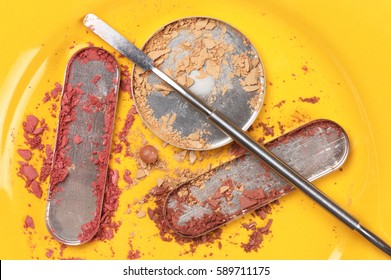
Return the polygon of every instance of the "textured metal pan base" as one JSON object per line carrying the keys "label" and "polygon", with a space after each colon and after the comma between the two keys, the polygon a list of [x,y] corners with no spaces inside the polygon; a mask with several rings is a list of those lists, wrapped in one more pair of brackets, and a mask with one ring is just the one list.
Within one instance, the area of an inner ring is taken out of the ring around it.
{"label": "textured metal pan base", "polygon": [[[166,200],[165,217],[170,226],[179,234],[190,237],[195,237],[204,234],[249,212],[265,205],[281,197],[294,189],[268,167],[253,156],[245,154],[196,178],[180,186],[169,194]],[[303,126],[266,144],[267,148],[310,181],[314,180],[340,167],[346,159],[349,149],[348,137],[342,128],[335,123],[327,120],[318,120]]]}
{"label": "textured metal pan base", "polygon": [[119,67],[114,58],[107,52],[101,48],[90,47],[77,52],[70,60],[67,67],[61,102],[61,106],[50,184],[49,196],[47,205],[46,220],[48,229],[53,236],[61,242],[70,245],[75,245],[83,243],[91,239],[98,229],[105,187],[112,132],[117,101],[119,82]]}
{"label": "textured metal pan base", "polygon": [[[262,62],[254,47],[244,35],[230,25],[214,19],[204,18],[187,18],[170,23],[153,35],[144,46],[143,50],[163,72],[168,73],[182,85],[187,87],[214,108],[218,110],[232,120],[240,127],[246,130],[252,123],[260,111],[263,100],[265,88],[265,80]],[[134,99],[138,110],[144,122],[154,133],[167,142],[177,147],[196,150],[218,148],[228,143],[232,140],[212,124],[208,120],[204,115],[190,105],[151,72],[146,72],[136,65],[133,75],[133,89]]]}

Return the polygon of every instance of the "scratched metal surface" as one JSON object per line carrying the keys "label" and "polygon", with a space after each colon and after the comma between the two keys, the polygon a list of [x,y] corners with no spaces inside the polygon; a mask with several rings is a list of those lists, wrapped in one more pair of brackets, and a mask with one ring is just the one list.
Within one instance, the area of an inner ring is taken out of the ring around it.
{"label": "scratched metal surface", "polygon": [[[188,89],[197,95],[213,108],[224,114],[238,126],[245,130],[249,128],[257,116],[262,106],[265,92],[265,79],[263,65],[260,57],[255,48],[243,34],[229,24],[216,20],[221,25],[211,30],[203,30],[203,33],[211,34],[212,38],[217,42],[222,42],[233,47],[233,51],[226,51],[223,58],[229,63],[221,65],[221,69],[217,79],[210,75],[205,78],[196,78],[200,74],[196,69],[187,75],[195,81]],[[188,143],[184,144],[166,136],[164,125],[156,129],[152,129],[146,112],[138,107],[140,115],[147,126],[162,139],[170,144],[184,149],[201,150],[218,148],[232,141],[232,139],[226,135],[212,123],[201,113],[173,91],[166,95],[156,90],[152,90],[147,97],[148,106],[152,109],[154,118],[158,119],[164,116],[175,116],[175,120],[172,125],[173,130],[186,137],[197,131],[203,131],[202,138],[207,142],[207,147],[199,148]],[[240,83],[241,78],[236,76],[232,78],[229,74],[233,72],[233,56],[242,54],[247,56],[250,61],[255,57],[259,57],[259,79],[261,86],[260,90],[248,92],[243,89]],[[179,34],[169,42],[168,46],[171,50],[170,54],[159,67],[164,73],[174,73],[175,80],[177,61],[190,53],[183,46],[185,42],[193,44],[195,39],[188,28],[181,27]],[[154,73],[150,72],[146,74],[148,83],[153,86],[157,85],[162,82]],[[250,101],[255,99],[258,103],[258,107],[255,111],[250,105]],[[155,37],[159,35],[159,30],[147,41],[145,45]],[[136,105],[139,103],[137,95],[134,93]],[[223,87],[227,89],[225,93],[221,93]],[[177,23],[173,22],[163,28]],[[133,91],[138,91],[136,86]],[[205,70],[205,64],[202,69]]]}
{"label": "scratched metal surface", "polygon": [[[57,185],[58,191],[49,195],[46,212],[46,219],[47,227],[54,237],[63,243],[70,245],[76,245],[81,243],[78,237],[82,230],[82,226],[92,220],[96,214],[99,215],[101,210],[97,206],[103,202],[97,201],[98,197],[94,192],[93,183],[97,180],[98,170],[92,159],[97,157],[96,152],[104,149],[102,142],[105,133],[104,129],[105,125],[105,110],[97,110],[92,113],[82,109],[88,100],[88,95],[91,94],[100,99],[106,98],[112,88],[118,93],[118,83],[113,83],[113,81],[119,81],[119,67],[113,72],[107,71],[105,62],[99,61],[90,61],[86,63],[81,63],[75,59],[78,53],[71,58],[67,67],[64,88],[69,84],[73,86],[82,83],[80,88],[85,93],[81,95],[80,101],[76,107],[76,120],[71,125],[68,137],[69,141],[68,144],[70,148],[68,152],[72,165],[68,170],[68,174],[65,180]],[[72,140],[75,135],[79,135],[84,140],[78,145]],[[100,75],[100,79],[95,83],[93,81],[96,75]]]}
{"label": "scratched metal surface", "polygon": [[[203,188],[196,186],[192,183],[200,178],[195,178],[171,192],[166,199],[166,213],[182,210],[176,224],[171,223],[172,228],[181,234],[191,237],[195,237],[201,235],[192,236],[191,231],[181,231],[190,220],[201,220],[205,214],[211,219],[215,215],[223,215],[227,218],[220,226],[283,196],[293,190],[284,180],[253,156],[245,154],[210,171],[212,173],[211,177],[202,182]],[[340,167],[347,157],[349,150],[349,143],[347,135],[340,126],[333,122],[324,120],[312,122],[297,129],[266,144],[267,148],[306,178],[311,181],[327,174]],[[224,197],[219,198],[219,210],[214,210],[207,202],[218,190],[224,181],[229,180],[240,183],[244,190],[255,190],[261,187],[267,195],[272,191],[279,194],[264,202],[242,210],[239,199],[242,195],[241,191],[236,190],[232,191],[233,198],[229,201]],[[196,199],[198,203],[183,203],[179,205],[175,197],[178,193],[184,189]],[[217,227],[210,228],[206,225],[203,233],[209,232]]]}

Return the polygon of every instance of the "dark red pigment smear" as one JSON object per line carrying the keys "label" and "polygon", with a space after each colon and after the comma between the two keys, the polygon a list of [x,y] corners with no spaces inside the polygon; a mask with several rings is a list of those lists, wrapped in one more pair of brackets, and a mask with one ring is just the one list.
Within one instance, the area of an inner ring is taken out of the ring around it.
{"label": "dark red pigment smear", "polygon": [[159,233],[160,237],[163,241],[168,242],[174,241],[180,245],[189,244],[190,248],[182,254],[191,254],[195,253],[198,246],[202,244],[212,244],[219,240],[221,237],[222,230],[219,228],[213,231],[199,237],[194,238],[190,238],[177,234],[171,227],[168,223],[165,217],[165,205],[164,201],[168,194],[170,190],[170,186],[164,181],[163,184],[152,189],[148,197],[153,199],[157,205],[155,209],[149,208],[148,211],[148,215],[151,220],[155,222],[156,227],[159,229]]}
{"label": "dark red pigment smear", "polygon": [[313,96],[315,97],[305,98],[300,97],[299,99],[302,103],[303,102],[314,104],[318,103],[320,99],[320,97],[319,97]]}

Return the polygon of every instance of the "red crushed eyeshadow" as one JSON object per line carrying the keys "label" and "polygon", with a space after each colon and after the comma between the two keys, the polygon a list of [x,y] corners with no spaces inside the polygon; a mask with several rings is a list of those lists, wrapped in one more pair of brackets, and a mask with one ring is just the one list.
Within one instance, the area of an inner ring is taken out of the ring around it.
{"label": "red crushed eyeshadow", "polygon": [[120,86],[122,91],[125,92],[129,93],[129,96],[131,100],[132,98],[132,91],[131,80],[131,76],[129,71],[129,67],[126,65],[121,65],[121,79]]}
{"label": "red crushed eyeshadow", "polygon": [[52,166],[53,150],[51,146],[47,144],[45,152],[46,152],[46,156],[43,161],[43,164],[41,168],[39,178],[41,182],[44,182],[49,176],[51,172]]}
{"label": "red crushed eyeshadow", "polygon": [[76,107],[78,104],[82,94],[85,93],[80,89],[81,83],[74,86],[68,83],[64,90],[61,101],[61,108],[59,116],[59,124],[57,131],[57,138],[56,149],[53,156],[53,164],[50,179],[50,199],[59,191],[58,184],[66,179],[68,173],[68,169],[72,164],[68,154],[69,149],[70,149],[68,136],[70,132],[70,127],[72,122],[76,121]]}
{"label": "red crushed eyeshadow", "polygon": [[[132,105],[126,116],[125,122],[123,127],[121,131],[118,135],[119,140],[126,146],[128,147],[130,146],[130,142],[128,141],[127,136],[128,135],[131,128],[132,127],[135,120],[135,115],[137,114],[137,110],[135,106],[136,105]],[[122,148],[119,148],[118,145],[122,145],[117,143],[115,147],[117,148],[114,150],[121,150],[122,152]]]}
{"label": "red crushed eyeshadow", "polygon": [[[70,126],[76,119],[76,109],[84,92],[80,89],[82,82],[75,85],[68,83],[65,88],[61,101],[61,109],[59,119],[59,125],[57,133],[57,142],[53,162],[54,162],[51,174],[50,187],[51,197],[59,190],[57,187],[60,182],[64,181],[68,174],[67,170],[72,164],[68,154],[70,148],[68,136],[70,132]],[[107,169],[107,164],[111,141],[112,125],[114,117],[116,105],[116,94],[113,87],[103,101],[90,94],[89,93],[87,101],[83,106],[82,109],[92,114],[96,110],[101,110],[105,103],[105,125],[104,129],[105,133],[102,140],[104,147],[102,151],[97,151],[98,158],[93,162],[97,165],[98,175],[97,180],[93,184],[95,194],[103,196],[101,188],[104,186]],[[75,59],[82,63],[87,63],[92,60],[98,60],[104,62],[107,70],[113,72],[116,68],[116,63],[112,56],[103,50],[94,48],[85,49],[76,55]],[[76,135],[72,140],[79,145],[82,141],[80,136]],[[97,198],[97,203],[101,203],[101,199]],[[98,212],[95,217],[99,218]],[[98,209],[100,209],[100,205],[97,205]]]}
{"label": "red crushed eyeshadow", "polygon": [[[293,187],[283,182],[276,188],[266,190],[261,188],[248,189],[244,189],[239,182],[235,182],[231,180],[225,180],[220,186],[216,186],[216,192],[211,194],[207,198],[197,199],[188,188],[198,187],[201,189],[214,173],[213,169],[185,183],[182,183],[180,187],[169,193],[169,200],[166,200],[165,217],[167,224],[176,232],[190,238],[204,234],[211,230],[215,229],[237,217],[243,216],[243,214],[251,211],[264,220],[271,211],[269,203],[274,203],[278,204],[278,199],[283,194],[292,191]],[[272,150],[277,148],[278,146],[298,137],[303,138],[311,137],[318,132],[318,128],[322,128],[326,131],[330,125],[328,121],[318,121],[301,128],[299,128],[270,142],[265,144],[265,147]],[[255,224],[247,229],[257,229],[250,237],[250,241],[242,246],[248,251],[257,249],[262,241],[264,235],[270,233],[271,220],[267,225],[260,228]],[[241,196],[238,197],[239,207],[233,212],[225,213],[221,211],[218,199],[226,199],[228,204],[231,200],[230,190],[234,188],[236,192],[241,192]],[[182,222],[183,215],[189,211],[189,207],[193,205],[206,206],[207,202],[213,212],[205,214],[198,218],[193,217],[185,222]],[[273,182],[274,176],[272,171],[264,162],[258,162],[262,166],[264,182]],[[234,155],[240,155],[240,147],[232,145],[230,153]],[[154,219],[155,211],[149,210],[149,216]],[[156,188],[154,192],[164,192],[161,188]],[[223,170],[229,170],[229,166],[226,167],[222,166]],[[167,207],[168,203],[170,205],[177,205],[174,207]],[[159,226],[164,229],[165,223]],[[331,130],[325,134],[330,133],[336,130]],[[260,208],[261,205],[267,205]]]}
{"label": "red crushed eyeshadow", "polygon": [[42,137],[43,133],[47,128],[47,124],[45,123],[45,119],[40,120],[39,122],[38,118],[33,115],[28,115],[22,125],[24,130],[25,144],[29,145],[30,149],[30,150],[39,149],[37,150],[41,150],[45,147],[42,143]]}
{"label": "red crushed eyeshadow", "polygon": [[105,67],[107,71],[114,73],[115,72],[117,68],[117,64],[114,58],[107,52],[102,49],[94,48],[90,47],[92,48],[87,48],[78,54],[76,58],[79,62],[87,64],[88,62],[93,61],[101,61],[105,63]]}
{"label": "red crushed eyeshadow", "polygon": [[273,220],[269,219],[266,224],[266,225],[261,227],[257,227],[255,223],[249,226],[244,224],[241,225],[248,230],[251,230],[252,232],[249,237],[249,241],[246,243],[242,243],[241,246],[244,250],[245,252],[249,252],[253,251],[257,252],[261,245],[263,241],[263,237],[264,235],[268,235],[271,231],[270,230]]}
{"label": "red crushed eyeshadow", "polygon": [[257,200],[250,197],[249,197],[244,196],[239,198],[240,204],[242,209],[246,209],[251,207],[257,204]]}
{"label": "red crushed eyeshadow", "polygon": [[185,251],[184,254],[190,254],[194,253],[199,245],[204,244],[212,244],[221,238],[222,229],[220,228],[199,237],[193,238],[189,238],[185,236],[180,235],[175,232],[168,223],[166,219],[165,212],[165,205],[164,201],[168,194],[170,190],[170,186],[164,181],[160,186],[156,186],[155,188],[150,191],[149,196],[155,201],[156,205],[156,209],[148,208],[147,214],[149,218],[154,222],[156,226],[159,230],[160,237],[163,241],[168,242],[174,241],[180,245],[189,244],[190,247],[189,250]]}
{"label": "red crushed eyeshadow", "polygon": [[[115,192],[114,193],[107,187],[111,184],[117,185],[118,181],[118,171],[107,172],[107,166],[110,154],[111,139],[113,128],[117,98],[116,97],[116,93],[112,87],[109,93],[102,101],[91,95],[88,96],[89,104],[88,103],[89,108],[83,107],[88,112],[92,110],[91,106],[100,110],[105,107],[104,126],[104,134],[102,138],[103,149],[100,151],[96,151],[97,158],[93,160],[97,170],[97,179],[92,183],[94,191],[93,191],[97,198],[96,201],[96,210],[94,214],[94,218],[89,222],[83,225],[82,226],[82,231],[77,238],[82,242],[89,240],[94,233],[98,230],[96,237],[102,240],[105,239],[111,239],[114,235],[113,229],[117,230],[119,226],[114,223],[109,223],[105,219],[109,212],[107,210],[113,211],[117,209],[118,205],[118,199],[119,193]],[[101,50],[97,49],[93,49],[98,55],[99,60],[105,62],[106,69],[111,72],[115,71],[109,67],[116,67],[114,59],[105,52],[102,54]],[[91,59],[96,58],[96,54],[94,54],[88,49],[87,59]],[[104,231],[98,229],[98,224],[103,225]],[[103,200],[103,210],[101,206]],[[107,174],[110,176],[106,179]],[[112,196],[105,197],[110,194]]]}
{"label": "red crushed eyeshadow", "polygon": [[56,99],[62,91],[62,87],[60,83],[56,82],[55,84],[55,88],[52,90],[51,90],[50,94],[53,99]]}
{"label": "red crushed eyeshadow", "polygon": [[106,182],[106,187],[103,200],[103,204],[102,211],[99,224],[99,228],[97,232],[94,237],[94,240],[99,240],[103,241],[112,239],[122,223],[121,221],[115,222],[114,219],[115,213],[118,208],[119,204],[119,198],[122,192],[118,185],[118,171],[109,169]]}

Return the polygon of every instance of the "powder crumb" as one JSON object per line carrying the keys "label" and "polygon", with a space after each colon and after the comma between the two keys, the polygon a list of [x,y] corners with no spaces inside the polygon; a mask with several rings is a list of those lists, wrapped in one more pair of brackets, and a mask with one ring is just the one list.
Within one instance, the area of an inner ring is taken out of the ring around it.
{"label": "powder crumb", "polygon": [[93,83],[95,84],[100,80],[101,76],[99,75],[95,75],[93,79]]}
{"label": "powder crumb", "polygon": [[52,258],[53,254],[54,254],[54,250],[50,249],[46,249],[46,253],[45,254],[47,258]]}
{"label": "powder crumb", "polygon": [[190,164],[194,164],[197,159],[197,157],[195,151],[190,151],[189,154],[189,160]]}
{"label": "powder crumb", "polygon": [[79,144],[83,142],[82,138],[77,134],[73,137],[73,141],[75,144]]}
{"label": "powder crumb", "polygon": [[181,151],[176,153],[174,153],[174,159],[179,162],[185,161],[184,160],[186,157],[188,151],[186,150]]}
{"label": "powder crumb", "polygon": [[146,216],[146,213],[144,211],[140,210],[138,211],[137,211],[136,215],[138,218],[142,218]]}
{"label": "powder crumb", "polygon": [[314,104],[318,103],[320,99],[320,97],[313,96],[313,97],[308,98],[304,98],[300,97],[299,99],[302,103],[303,102]]}
{"label": "powder crumb", "polygon": [[137,170],[135,175],[136,179],[140,179],[146,177],[148,175],[148,171],[145,169],[139,169]]}
{"label": "powder crumb", "polygon": [[123,176],[124,181],[129,185],[132,185],[133,183],[133,181],[131,177],[130,178],[131,172],[127,169],[126,168]]}
{"label": "powder crumb", "polygon": [[31,190],[34,195],[38,198],[41,198],[43,193],[42,189],[40,185],[37,181],[33,180],[35,181],[32,181],[31,186]]}
{"label": "powder crumb", "polygon": [[131,260],[138,259],[141,257],[141,254],[139,250],[138,249],[136,250],[130,249],[132,250],[129,250],[127,257],[127,259]]}
{"label": "powder crumb", "polygon": [[27,162],[32,158],[32,152],[30,150],[24,149],[18,149],[17,151],[20,156]]}
{"label": "powder crumb", "polygon": [[31,216],[27,215],[24,222],[24,227],[25,229],[29,228],[34,229],[35,227],[33,219]]}
{"label": "powder crumb", "polygon": [[273,138],[274,134],[274,126],[269,126],[266,124],[262,122],[260,124],[261,128],[262,127],[264,135],[267,136],[272,136]]}
{"label": "powder crumb", "polygon": [[28,115],[25,122],[23,124],[25,132],[29,133],[33,133],[39,122],[39,120],[33,115]]}
{"label": "powder crumb", "polygon": [[34,180],[38,177],[38,174],[36,170],[33,166],[26,164],[25,164],[21,166],[20,170],[19,175],[25,178],[26,181],[30,181],[30,182]]}
{"label": "powder crumb", "polygon": [[274,106],[274,107],[281,108],[282,105],[286,103],[286,100],[283,100],[281,101],[275,105]]}
{"label": "powder crumb", "polygon": [[247,227],[248,230],[252,230],[253,231],[250,235],[249,237],[249,241],[246,243],[242,243],[241,247],[246,251],[244,252],[249,252],[253,251],[257,252],[263,242],[264,235],[266,235],[270,233],[270,228],[272,224],[273,220],[269,219],[266,225],[262,227],[256,227],[255,224],[249,227]]}

